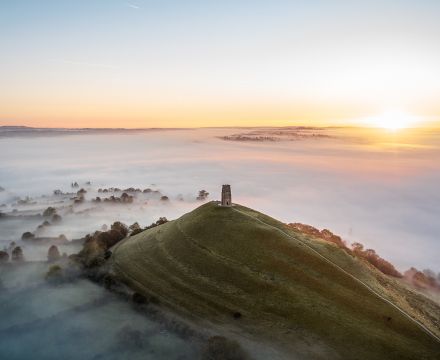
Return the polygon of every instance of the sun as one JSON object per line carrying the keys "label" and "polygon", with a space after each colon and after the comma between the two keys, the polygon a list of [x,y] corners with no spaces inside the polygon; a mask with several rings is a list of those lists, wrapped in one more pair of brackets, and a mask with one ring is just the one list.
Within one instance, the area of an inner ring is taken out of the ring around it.
{"label": "sun", "polygon": [[408,128],[414,126],[420,122],[420,118],[411,114],[401,111],[387,111],[383,113],[375,116],[364,118],[362,122],[368,126],[386,129],[389,130],[394,130],[392,131]]}

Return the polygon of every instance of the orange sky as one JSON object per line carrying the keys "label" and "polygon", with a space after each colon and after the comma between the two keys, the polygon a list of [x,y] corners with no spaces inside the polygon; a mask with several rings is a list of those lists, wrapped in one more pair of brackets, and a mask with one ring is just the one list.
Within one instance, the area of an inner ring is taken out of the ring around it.
{"label": "orange sky", "polygon": [[263,1],[207,2],[187,1],[184,6],[176,1],[158,4],[141,1],[134,7],[122,2],[72,2],[65,0],[38,3],[28,0],[1,5],[0,14],[3,30],[0,34],[2,56],[0,62],[0,125],[22,125],[48,127],[193,127],[204,126],[365,125],[364,119],[392,111],[417,117],[417,124],[438,122],[440,118],[440,25],[437,15],[440,11],[440,3],[424,0],[412,4],[387,0],[356,4],[341,0],[328,3],[310,4],[287,1],[267,2]]}

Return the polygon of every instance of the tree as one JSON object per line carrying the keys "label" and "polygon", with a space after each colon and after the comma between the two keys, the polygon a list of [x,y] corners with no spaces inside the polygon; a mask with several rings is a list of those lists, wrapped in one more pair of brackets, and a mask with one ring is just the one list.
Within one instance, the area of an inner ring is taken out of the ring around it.
{"label": "tree", "polygon": [[208,339],[202,352],[202,360],[245,360],[250,359],[248,355],[242,348],[238,342],[228,339],[222,336],[213,336]]}
{"label": "tree", "polygon": [[134,223],[129,227],[130,233],[132,236],[137,234],[143,231],[138,223],[139,222],[136,222]]}
{"label": "tree", "polygon": [[33,233],[29,232],[25,232],[24,234],[23,232],[21,239],[25,241],[27,240],[31,240],[35,238],[35,235]]}
{"label": "tree", "polygon": [[45,277],[47,281],[53,284],[57,284],[61,282],[62,280],[63,275],[63,271],[61,267],[58,265],[52,265],[47,272]]}
{"label": "tree", "polygon": [[121,195],[121,202],[126,203],[132,203],[133,201],[133,196],[130,195],[125,192]]}
{"label": "tree", "polygon": [[9,260],[9,254],[5,251],[0,251],[0,264],[5,263],[7,263]]}
{"label": "tree", "polygon": [[168,221],[166,217],[161,217],[155,222],[154,222],[150,225],[146,227],[145,226],[145,230],[150,229],[163,224],[167,223]]}
{"label": "tree", "polygon": [[356,242],[352,244],[352,248],[353,252],[357,254],[362,253],[364,248],[363,244]]}
{"label": "tree", "polygon": [[205,190],[200,190],[198,196],[197,195],[197,200],[204,201],[202,200],[206,200],[209,195],[209,193]]}
{"label": "tree", "polygon": [[19,262],[24,261],[24,257],[22,249],[19,245],[12,250],[12,254],[11,258],[13,262],[14,261]]}
{"label": "tree", "polygon": [[118,221],[116,222],[115,222],[111,225],[110,229],[116,231],[120,234],[120,239],[121,239],[127,236],[128,232],[129,231],[127,226],[124,224]]}
{"label": "tree", "polygon": [[58,237],[58,241],[62,243],[67,243],[68,241],[67,237],[64,234],[60,234]]}
{"label": "tree", "polygon": [[62,221],[62,217],[60,215],[56,214],[54,214],[51,219],[52,223],[57,224],[55,223],[60,223]]}
{"label": "tree", "polygon": [[53,245],[49,248],[48,252],[48,256],[47,254],[48,260],[50,262],[54,262],[60,259],[61,257],[58,247],[54,245]]}
{"label": "tree", "polygon": [[56,209],[53,207],[48,207],[43,213],[43,215],[44,217],[48,217],[52,216],[56,213]]}

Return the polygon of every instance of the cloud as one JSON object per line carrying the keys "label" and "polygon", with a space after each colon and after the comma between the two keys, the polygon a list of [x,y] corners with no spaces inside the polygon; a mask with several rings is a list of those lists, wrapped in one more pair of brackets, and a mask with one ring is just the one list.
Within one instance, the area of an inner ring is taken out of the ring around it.
{"label": "cloud", "polygon": [[61,63],[69,65],[80,66],[85,67],[98,68],[111,69],[115,69],[118,67],[109,64],[80,61],[65,59],[53,59],[52,62]]}
{"label": "cloud", "polygon": [[141,8],[137,5],[131,3],[127,3],[127,4],[129,7],[138,10],[136,9],[140,9]]}

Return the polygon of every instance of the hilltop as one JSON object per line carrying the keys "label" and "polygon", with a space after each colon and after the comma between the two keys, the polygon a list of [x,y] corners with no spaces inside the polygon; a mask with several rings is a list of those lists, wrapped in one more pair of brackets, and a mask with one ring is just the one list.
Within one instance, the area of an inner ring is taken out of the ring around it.
{"label": "hilltop", "polygon": [[334,245],[314,238],[265,215],[243,206],[221,207],[215,202],[210,202],[179,218],[130,237],[113,246],[111,260],[114,273],[143,296],[156,299],[164,306],[192,320],[220,325],[231,324],[240,331],[273,343],[295,357],[309,359],[435,359],[440,353],[440,343],[436,340],[439,330],[438,307],[427,299],[413,293],[360,260]]}

